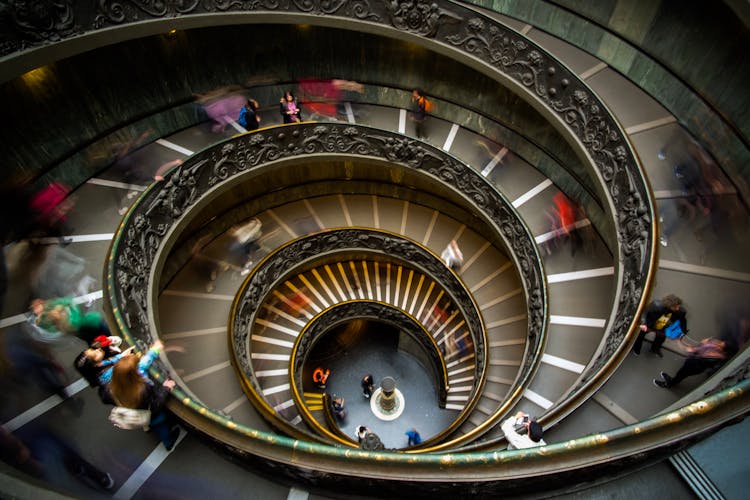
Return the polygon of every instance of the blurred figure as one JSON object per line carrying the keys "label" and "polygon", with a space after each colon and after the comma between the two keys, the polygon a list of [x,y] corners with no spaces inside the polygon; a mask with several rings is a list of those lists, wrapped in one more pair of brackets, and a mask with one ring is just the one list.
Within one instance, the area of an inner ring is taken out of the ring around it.
{"label": "blurred figure", "polygon": [[58,475],[61,468],[68,474],[87,486],[96,489],[111,490],[115,484],[111,475],[101,470],[85,459],[77,448],[62,434],[48,426],[43,425],[38,420],[25,425],[13,435],[8,433],[4,430],[0,431],[0,442],[2,446],[3,461],[33,476],[58,485],[65,480]]}
{"label": "blurred figure", "polygon": [[441,258],[449,268],[455,272],[459,272],[464,262],[463,255],[455,240],[451,240],[441,254]]}
{"label": "blurred figure", "polygon": [[550,221],[550,231],[555,236],[545,242],[545,248],[548,255],[551,255],[551,244],[557,247],[566,241],[570,241],[571,254],[572,258],[583,246],[583,239],[576,226],[578,210],[574,203],[561,192],[557,192],[553,198],[553,207],[551,211],[547,211],[547,216]]}
{"label": "blurred figure", "polygon": [[[359,116],[359,109],[355,106],[359,101],[364,91],[364,86],[358,82],[345,80],[333,79],[332,84],[338,92],[339,98],[338,96],[337,112],[342,115],[347,115],[350,109],[354,117]],[[349,108],[345,105],[349,103]]]}
{"label": "blurred figure", "polygon": [[258,241],[262,234],[262,224],[260,220],[256,218],[252,218],[248,220],[235,225],[227,232],[232,239],[229,250],[231,254],[242,262],[242,268],[241,275],[247,275],[253,263],[251,259],[252,253],[260,248]]}
{"label": "blurred figure", "polygon": [[156,341],[140,359],[135,355],[131,354],[123,356],[114,366],[109,384],[109,403],[126,408],[145,410],[150,410],[151,414],[149,429],[155,431],[168,452],[173,448],[179,436],[179,430],[174,419],[166,408],[166,402],[170,392],[175,386],[175,381],[168,379],[159,385],[148,376],[148,370],[159,355],[163,347],[161,341]]}
{"label": "blurred figure", "polygon": [[337,106],[341,100],[341,90],[330,80],[306,79],[299,81],[299,86],[300,98],[306,102],[306,108],[314,115],[327,118],[336,118],[337,114]]}
{"label": "blurred figure", "polygon": [[102,335],[106,337],[110,336],[110,330],[102,314],[98,311],[84,311],[69,297],[63,297],[48,300],[34,299],[31,304],[30,309],[35,318],[34,323],[47,332],[57,332],[77,336],[90,345],[96,336]]}
{"label": "blurred figure", "polygon": [[215,287],[214,283],[218,276],[219,269],[214,261],[204,254],[204,250],[213,239],[213,234],[209,233],[200,237],[191,247],[191,263],[195,268],[198,274],[208,278],[205,288],[206,292],[210,293],[214,291]]}
{"label": "blurred figure", "polygon": [[720,339],[725,342],[725,350],[727,353],[727,357],[732,357],[744,348],[750,338],[750,315],[744,307],[740,308],[739,307],[730,309],[722,315],[720,320],[722,323]]}
{"label": "blurred figure", "polygon": [[21,325],[6,330],[3,337],[5,353],[10,364],[10,379],[18,384],[22,391],[26,390],[29,384],[38,385],[43,391],[56,394],[63,400],[71,398],[74,412],[79,415],[84,401],[72,397],[67,391],[68,379],[63,368],[55,359],[46,343],[37,341],[28,331],[29,325]]}
{"label": "blurred figure", "polygon": [[28,247],[21,263],[28,266],[27,270],[30,274],[30,283],[33,295],[37,297],[54,297],[71,296],[80,297],[91,293],[96,283],[95,279],[86,273],[87,263],[83,258],[79,257],[59,246],[48,246],[44,247],[32,245]]}
{"label": "blurred figure", "polygon": [[368,432],[371,432],[369,428],[363,425],[361,425],[357,427],[356,432],[357,439],[359,444],[361,444],[364,440]]}
{"label": "blurred figure", "polygon": [[298,102],[294,96],[290,91],[286,91],[280,100],[280,105],[279,109],[283,119],[283,123],[287,124],[290,123],[297,123],[301,122],[301,110]]}
{"label": "blurred figure", "polygon": [[325,390],[328,378],[329,378],[331,371],[330,369],[323,369],[322,367],[318,367],[313,371],[312,380],[318,389]]}
{"label": "blurred figure", "polygon": [[69,195],[71,191],[70,187],[60,182],[52,182],[31,197],[29,209],[32,215],[34,227],[33,231],[37,236],[58,237],[61,244],[65,245],[73,241],[63,235],[70,232],[66,224],[68,214],[74,206],[74,198]]}
{"label": "blurred figure", "polygon": [[334,415],[339,422],[343,422],[346,416],[345,403],[345,399],[342,397],[335,397],[332,402],[332,410]]}
{"label": "blurred figure", "polygon": [[213,120],[212,131],[215,133],[223,133],[227,125],[232,123],[241,110],[247,99],[242,93],[243,89],[237,86],[230,86],[214,90],[196,97],[196,102],[202,107],[209,119]]}
{"label": "blurred figure", "polygon": [[361,382],[361,386],[363,391],[363,394],[365,398],[369,399],[374,391],[374,379],[372,374],[366,374],[363,378]]}
{"label": "blurred figure", "polygon": [[258,113],[259,105],[257,101],[253,99],[248,99],[246,104],[241,110],[238,118],[238,122],[245,130],[250,131],[258,129],[261,119]]}
{"label": "blurred figure", "polygon": [[32,457],[31,452],[24,442],[0,426],[0,460],[27,474],[37,477],[41,477],[43,473],[41,464]]}
{"label": "blurred figure", "polygon": [[676,386],[686,377],[700,374],[706,371],[714,372],[723,365],[727,358],[727,353],[725,349],[725,342],[721,340],[713,338],[708,338],[702,340],[698,346],[687,348],[690,354],[676,374],[672,376],[663,371],[660,373],[661,379],[654,379],[653,382],[656,386],[663,388],[670,388]]}

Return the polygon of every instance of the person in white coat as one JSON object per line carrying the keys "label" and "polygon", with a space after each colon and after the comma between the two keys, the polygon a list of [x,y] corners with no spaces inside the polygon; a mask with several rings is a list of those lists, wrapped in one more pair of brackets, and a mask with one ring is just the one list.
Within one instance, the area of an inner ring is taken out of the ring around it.
{"label": "person in white coat", "polygon": [[[510,417],[501,423],[501,428],[508,442],[508,449],[523,449],[546,445],[542,438],[543,430],[540,424],[526,413],[520,411],[515,415]],[[525,434],[520,433],[519,429],[522,433],[525,428]]]}

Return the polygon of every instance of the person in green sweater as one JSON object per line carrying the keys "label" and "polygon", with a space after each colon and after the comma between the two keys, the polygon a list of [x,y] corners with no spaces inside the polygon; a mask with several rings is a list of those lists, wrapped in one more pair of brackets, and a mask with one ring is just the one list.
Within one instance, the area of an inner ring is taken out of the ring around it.
{"label": "person in green sweater", "polygon": [[62,297],[47,300],[37,299],[31,302],[30,310],[36,316],[35,325],[48,332],[57,332],[65,334],[75,335],[83,340],[90,345],[98,335],[110,336],[110,330],[100,311],[84,311],[69,297]]}

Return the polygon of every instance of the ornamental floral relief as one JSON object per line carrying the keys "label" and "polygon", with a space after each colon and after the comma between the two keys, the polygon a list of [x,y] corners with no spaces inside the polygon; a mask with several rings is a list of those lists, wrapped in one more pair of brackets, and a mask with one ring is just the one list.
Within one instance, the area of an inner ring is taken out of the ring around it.
{"label": "ornamental floral relief", "polygon": [[359,19],[380,20],[380,17],[374,12],[368,0],[291,0],[292,4],[300,11],[308,13],[330,15],[343,15],[355,17]]}
{"label": "ornamental floral relief", "polygon": [[74,32],[74,17],[73,4],[71,0],[11,0],[6,4],[6,8],[15,28],[26,35],[38,41],[55,42]]}
{"label": "ornamental floral relief", "polygon": [[420,35],[425,37],[434,38],[436,35],[441,23],[457,22],[461,20],[461,16],[439,6],[438,3],[430,0],[385,0],[384,3],[392,24],[400,30]]}
{"label": "ornamental floral relief", "polygon": [[199,0],[99,0],[94,24],[95,28],[100,28],[115,24],[121,24],[127,22],[133,22],[150,18],[182,15],[192,13],[200,4]]}

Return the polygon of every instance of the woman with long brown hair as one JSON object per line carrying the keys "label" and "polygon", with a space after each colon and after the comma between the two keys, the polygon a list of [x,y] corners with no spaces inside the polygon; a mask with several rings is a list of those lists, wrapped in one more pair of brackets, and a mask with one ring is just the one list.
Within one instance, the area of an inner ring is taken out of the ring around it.
{"label": "woman with long brown hair", "polygon": [[179,435],[179,429],[171,416],[166,409],[165,404],[170,391],[174,388],[175,382],[169,378],[161,385],[154,382],[148,375],[148,368],[158,356],[164,345],[157,340],[140,359],[135,355],[125,355],[113,367],[112,378],[108,387],[112,402],[118,406],[134,409],[151,410],[149,429],[155,431],[168,451],[172,449]]}

